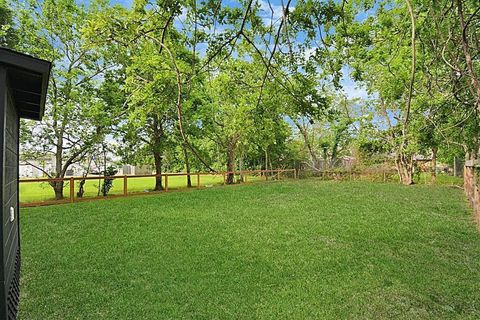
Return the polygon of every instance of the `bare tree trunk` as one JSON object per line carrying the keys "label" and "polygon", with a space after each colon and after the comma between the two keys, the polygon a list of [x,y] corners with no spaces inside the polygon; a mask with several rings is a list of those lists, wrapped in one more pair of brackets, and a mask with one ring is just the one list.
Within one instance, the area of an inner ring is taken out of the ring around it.
{"label": "bare tree trunk", "polygon": [[154,158],[155,172],[156,174],[154,191],[162,191],[163,189],[162,180],[162,176],[158,176],[162,174],[162,159],[163,151],[162,144],[164,136],[163,125],[162,120],[157,115],[153,115],[152,129],[153,135],[151,139],[150,144]]}
{"label": "bare tree trunk", "polygon": [[316,167],[318,163],[318,158],[310,142],[308,134],[307,129],[301,125],[301,124],[296,121],[294,121],[295,124],[299,130],[303,137],[305,145],[307,148],[311,158],[312,162],[312,166],[317,169]]}
{"label": "bare tree trunk", "polygon": [[[77,193],[77,197],[80,198],[82,198],[84,194],[84,186],[86,182],[86,180],[84,179],[82,179],[79,184],[79,189]],[[92,155],[89,160],[88,165],[83,175],[84,178],[88,176],[90,170],[91,164],[93,160],[93,155]]]}
{"label": "bare tree trunk", "polygon": [[53,187],[55,195],[55,200],[62,200],[64,197],[63,193],[64,181],[56,181],[58,182],[53,182]]}
{"label": "bare tree trunk", "polygon": [[472,203],[473,206],[473,201],[475,189],[474,176],[474,167],[470,166],[466,166],[466,165],[469,160],[475,160],[476,158],[476,152],[466,152],[465,155],[465,161],[463,173],[464,175],[464,191],[467,197]]}
{"label": "bare tree trunk", "polygon": [[185,144],[182,144],[183,153],[184,155],[185,165],[187,176],[187,187],[190,188],[192,187],[191,177],[189,174],[191,171],[189,159],[187,149]]}
{"label": "bare tree trunk", "polygon": [[243,152],[242,155],[239,160],[239,164],[240,176],[240,181],[243,182],[244,182],[243,169]]}
{"label": "bare tree trunk", "polygon": [[162,172],[162,157],[160,153],[158,152],[154,152],[155,171],[157,176],[155,178],[155,186],[154,191],[159,191],[163,190],[162,179],[162,177],[157,175],[160,175]]}
{"label": "bare tree trunk", "polygon": [[[63,178],[62,171],[63,146],[63,137],[59,135],[57,135],[57,140],[55,158],[55,178]],[[52,182],[51,184],[54,190],[55,196],[55,200],[60,200],[64,198],[63,191],[64,182],[62,181]]]}
{"label": "bare tree trunk", "polygon": [[265,150],[265,169],[266,171],[264,173],[266,180],[268,180],[268,171],[267,173],[268,169],[268,146]]}
{"label": "bare tree trunk", "polygon": [[234,183],[234,179],[235,161],[236,143],[236,139],[229,139],[227,147],[227,174],[226,183],[228,184],[232,184]]}
{"label": "bare tree trunk", "polygon": [[433,149],[432,147],[432,160],[431,167],[432,165],[431,172],[431,179],[432,183],[436,183],[437,174],[436,170],[437,164],[437,154],[438,148],[434,147]]}
{"label": "bare tree trunk", "polygon": [[396,163],[396,167],[400,178],[400,182],[405,185],[411,185],[414,183],[413,180],[413,156],[407,156],[402,153],[401,153],[397,156]]}
{"label": "bare tree trunk", "polygon": [[413,156],[409,155],[407,156],[404,152],[408,145],[408,140],[407,133],[409,124],[411,109],[411,104],[414,88],[416,69],[416,24],[414,10],[410,0],[406,0],[407,7],[409,12],[411,23],[411,52],[412,56],[410,78],[406,103],[406,108],[404,121],[402,127],[402,142],[398,152],[396,162],[397,170],[399,174],[401,183],[405,185],[409,185],[413,184]]}

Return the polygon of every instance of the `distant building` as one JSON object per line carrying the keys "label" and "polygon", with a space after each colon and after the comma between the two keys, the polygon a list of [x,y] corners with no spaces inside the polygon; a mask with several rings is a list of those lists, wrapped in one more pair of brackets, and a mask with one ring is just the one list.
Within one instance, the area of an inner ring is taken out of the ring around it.
{"label": "distant building", "polygon": [[327,160],[322,159],[318,159],[314,165],[315,169],[320,170],[324,170],[337,168],[338,169],[342,168],[345,169],[349,169],[355,166],[356,162],[357,162],[355,157],[349,156],[341,156],[332,161],[332,160],[327,161]]}
{"label": "distant building", "polygon": [[[19,166],[19,176],[22,178],[39,178],[46,177],[45,172],[51,173],[54,172],[55,164],[55,160],[53,156],[52,157],[35,160],[20,161]],[[155,171],[152,165],[139,165],[135,166],[131,165],[125,165],[119,166],[113,162],[107,161],[107,166],[114,166],[118,169],[117,175],[144,175],[151,174]],[[65,176],[69,177],[74,176],[83,176],[88,165],[85,160],[84,162],[71,164],[66,172]],[[89,175],[102,175],[103,169],[103,163],[97,166],[95,163],[90,163]]]}
{"label": "distant building", "polygon": [[123,165],[118,172],[117,175],[144,175],[151,174],[155,171],[154,170],[153,166],[149,165],[139,165],[135,166],[131,165]]}

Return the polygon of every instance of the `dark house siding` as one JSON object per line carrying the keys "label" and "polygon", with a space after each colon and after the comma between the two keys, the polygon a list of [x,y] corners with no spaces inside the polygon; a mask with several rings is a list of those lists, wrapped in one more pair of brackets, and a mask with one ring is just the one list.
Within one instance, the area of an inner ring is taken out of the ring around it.
{"label": "dark house siding", "polygon": [[[0,196],[0,238],[3,242],[0,246],[0,303],[0,320],[6,319],[11,320],[16,318],[19,301],[20,253],[20,247],[18,185],[19,135],[20,118],[26,118],[34,120],[41,120],[44,112],[47,93],[48,81],[51,68],[50,62],[32,57],[0,46]],[[13,220],[11,218],[11,209],[14,213]]]}
{"label": "dark house siding", "polygon": [[[2,150],[0,160],[0,178],[2,182],[0,185],[0,189],[2,208],[2,225],[0,229],[1,233],[2,243],[1,252],[3,264],[3,276],[0,280],[2,284],[0,295],[1,302],[0,318],[15,319],[18,305],[19,268],[20,268],[19,244],[18,185],[18,155],[19,133],[19,117],[12,96],[10,92],[6,69],[0,65],[0,150]],[[14,208],[15,214],[15,218],[12,222],[10,219],[10,208]]]}
{"label": "dark house siding", "polygon": [[[3,181],[3,201],[4,243],[5,251],[4,260],[6,266],[13,266],[15,262],[15,258],[18,247],[18,208],[17,204],[18,196],[17,190],[18,176],[18,137],[19,121],[17,113],[10,95],[7,93],[7,106],[4,141],[5,145],[4,152],[4,159],[3,170],[4,174]],[[10,220],[10,209],[12,206],[15,210],[15,219],[12,223]],[[13,274],[13,267],[6,275],[6,281],[9,283]]]}

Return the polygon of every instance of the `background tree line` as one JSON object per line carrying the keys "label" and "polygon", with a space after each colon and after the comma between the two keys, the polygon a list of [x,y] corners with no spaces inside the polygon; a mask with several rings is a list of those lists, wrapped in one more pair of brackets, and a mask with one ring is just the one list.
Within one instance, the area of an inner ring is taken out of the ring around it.
{"label": "background tree line", "polygon": [[[102,0],[81,2],[73,0],[12,1],[2,0],[0,4],[0,40],[3,45],[53,62],[46,114],[42,123],[25,122],[22,131],[22,162],[52,156],[55,160],[54,171],[44,172],[47,177],[63,178],[71,164],[85,161],[101,150],[101,146],[116,141],[113,152],[130,164],[152,164],[158,174],[167,171],[210,171],[254,168],[265,169],[301,165],[316,169],[319,160],[333,167],[343,155],[355,156],[359,163],[369,164],[392,159],[403,184],[413,184],[414,156],[421,154],[449,163],[455,155],[474,160],[479,151],[480,71],[479,53],[480,7],[476,0],[382,0],[322,1],[315,0],[273,1],[243,0],[232,6],[217,0],[196,1],[136,0],[128,7]],[[356,100],[344,93],[341,88],[350,80],[368,93]],[[63,182],[52,182],[57,199],[63,197]],[[153,189],[163,189],[161,179],[157,179]],[[234,175],[228,175],[228,183],[233,183]]]}

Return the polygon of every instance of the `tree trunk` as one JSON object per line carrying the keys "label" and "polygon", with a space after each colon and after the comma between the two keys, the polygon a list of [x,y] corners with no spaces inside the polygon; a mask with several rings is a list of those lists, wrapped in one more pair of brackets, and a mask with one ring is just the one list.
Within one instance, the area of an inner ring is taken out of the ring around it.
{"label": "tree trunk", "polygon": [[162,172],[163,139],[164,137],[163,124],[161,119],[156,115],[152,115],[152,136],[150,141],[150,145],[154,158],[155,171],[156,175],[155,180],[155,186],[154,191],[162,191],[163,189],[162,180],[162,176],[160,176]]}
{"label": "tree trunk", "polygon": [[191,170],[190,165],[187,149],[185,144],[182,144],[183,153],[184,155],[185,167],[187,175],[187,187],[190,188],[192,187],[191,177],[189,174]]}
{"label": "tree trunk", "polygon": [[84,186],[86,182],[86,180],[84,179],[80,181],[79,185],[79,189],[77,193],[77,198],[82,198],[84,194]]}
{"label": "tree trunk", "polygon": [[308,135],[307,129],[301,125],[301,124],[296,121],[294,121],[295,124],[299,130],[302,135],[304,139],[305,146],[306,146],[311,158],[312,163],[312,167],[315,169],[319,169],[317,168],[318,162],[318,158],[310,142]]}
{"label": "tree trunk", "polygon": [[243,167],[243,153],[239,160],[239,164],[240,176],[240,181],[243,182],[244,182]]}
{"label": "tree trunk", "polygon": [[396,163],[397,172],[398,172],[400,178],[400,182],[405,185],[410,185],[414,184],[413,179],[413,156],[407,156],[402,153],[397,156]]}
{"label": "tree trunk", "polygon": [[406,103],[406,109],[402,129],[402,143],[399,149],[400,151],[397,155],[396,163],[401,182],[405,185],[409,185],[413,184],[413,156],[407,156],[404,152],[407,148],[408,143],[407,132],[409,124],[411,109],[411,104],[415,81],[416,61],[416,24],[413,6],[409,0],[406,0],[407,7],[409,12],[411,23],[411,50],[412,56],[410,78]]}
{"label": "tree trunk", "polygon": [[267,173],[268,169],[268,148],[266,148],[265,151],[265,169],[266,171],[264,173],[266,180],[268,180],[268,171]]}
{"label": "tree trunk", "polygon": [[55,196],[55,200],[61,200],[64,198],[63,193],[64,181],[56,181],[58,182],[53,182],[53,186],[52,186],[54,190]]}
{"label": "tree trunk", "polygon": [[[55,160],[55,178],[63,178],[62,169],[63,169],[62,165],[63,153],[63,136],[59,135],[57,137],[56,149]],[[55,196],[55,200],[60,200],[64,198],[63,192],[63,188],[64,182],[62,181],[58,181],[51,184],[54,190]]]}
{"label": "tree trunk", "polygon": [[[86,180],[84,179],[80,181],[79,185],[79,189],[77,193],[77,197],[80,198],[82,198],[84,194],[84,186],[86,182]],[[93,160],[93,155],[92,155],[89,160],[88,165],[83,175],[84,178],[88,176],[90,170],[91,164]]]}
{"label": "tree trunk", "polygon": [[432,183],[436,183],[437,174],[436,170],[437,164],[437,153],[438,149],[435,147],[433,148],[432,149],[432,160],[431,167],[432,165],[431,172],[431,179]]}
{"label": "tree trunk", "polygon": [[154,152],[155,171],[157,176],[155,178],[155,186],[154,191],[162,191],[163,189],[162,181],[162,177],[157,175],[160,175],[162,172],[162,157],[160,153],[156,152]]}
{"label": "tree trunk", "polygon": [[233,184],[234,182],[235,159],[236,143],[234,139],[229,139],[227,147],[227,174],[226,183],[229,184]]}
{"label": "tree trunk", "polygon": [[465,157],[465,161],[463,173],[464,177],[464,191],[466,195],[469,200],[474,205],[473,201],[474,197],[475,185],[474,168],[471,166],[466,166],[467,162],[471,160],[475,160],[476,158],[475,152],[466,152]]}

